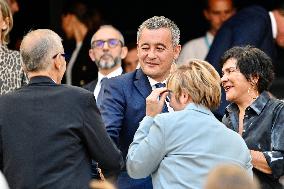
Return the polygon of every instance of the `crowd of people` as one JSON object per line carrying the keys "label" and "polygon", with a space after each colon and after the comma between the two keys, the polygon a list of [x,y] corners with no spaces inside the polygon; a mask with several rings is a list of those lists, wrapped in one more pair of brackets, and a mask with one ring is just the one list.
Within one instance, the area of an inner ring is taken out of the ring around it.
{"label": "crowd of people", "polygon": [[137,31],[137,40],[135,44],[127,44],[123,33],[112,24],[100,22],[100,14],[92,11],[79,0],[70,1],[70,5],[63,10],[61,20],[65,34],[77,42],[71,52],[65,48],[61,37],[50,29],[37,29],[29,31],[21,41],[19,51],[8,49],[9,35],[13,25],[13,12],[20,10],[16,1],[0,0],[0,171],[0,187],[14,189],[60,188],[123,189],[164,189],[168,188],[183,189],[279,189],[283,187],[281,180],[284,175],[284,102],[274,97],[269,89],[275,77],[273,62],[273,50],[276,44],[282,47],[284,39],[284,3],[280,2],[279,6],[269,12],[258,6],[252,6],[236,12],[232,0],[208,0],[203,12],[211,26],[205,37],[193,40],[182,46],[180,42],[181,33],[177,24],[172,20],[163,16],[153,16],[142,22]]}

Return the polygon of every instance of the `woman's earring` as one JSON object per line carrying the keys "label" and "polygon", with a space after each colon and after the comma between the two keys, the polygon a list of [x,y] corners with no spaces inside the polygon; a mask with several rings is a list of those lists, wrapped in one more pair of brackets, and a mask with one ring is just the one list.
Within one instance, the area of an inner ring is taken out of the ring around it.
{"label": "woman's earring", "polygon": [[[249,86],[248,90],[248,94],[254,101],[259,95],[257,89],[253,89],[256,91],[256,95],[252,95],[251,93],[251,89]],[[254,85],[253,88],[255,88]]]}

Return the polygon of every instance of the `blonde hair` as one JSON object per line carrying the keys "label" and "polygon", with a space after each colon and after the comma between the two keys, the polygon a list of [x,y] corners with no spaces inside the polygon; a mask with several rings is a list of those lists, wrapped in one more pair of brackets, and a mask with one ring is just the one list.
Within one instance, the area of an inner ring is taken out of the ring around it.
{"label": "blonde hair", "polygon": [[8,18],[7,29],[3,30],[1,33],[1,44],[6,45],[9,43],[9,33],[11,30],[13,26],[13,18],[12,13],[8,4],[5,0],[0,0],[0,6],[3,19],[4,22],[7,22],[6,19]]}
{"label": "blonde hair", "polygon": [[196,59],[192,60],[185,64],[179,65],[176,69],[170,76],[168,80],[167,85],[172,87],[172,89],[174,92],[176,99],[180,96],[182,91],[187,93],[191,97],[193,102],[197,104],[202,105],[210,109],[214,109],[218,107],[220,103],[221,97],[221,87],[220,85],[221,81],[219,75],[212,65],[205,61]]}

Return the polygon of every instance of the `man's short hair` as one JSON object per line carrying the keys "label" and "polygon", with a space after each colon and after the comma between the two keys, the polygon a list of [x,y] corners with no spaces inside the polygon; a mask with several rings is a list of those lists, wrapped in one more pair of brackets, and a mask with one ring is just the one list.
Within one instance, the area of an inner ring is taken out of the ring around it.
{"label": "man's short hair", "polygon": [[163,16],[155,16],[148,19],[141,24],[138,29],[137,36],[137,42],[138,42],[141,36],[141,33],[143,29],[155,30],[157,29],[164,28],[168,28],[171,32],[172,36],[172,40],[173,46],[175,46],[179,45],[180,39],[180,31],[177,25],[171,20]]}
{"label": "man's short hair", "polygon": [[61,42],[61,38],[54,31],[47,29],[38,29],[36,30],[31,31],[26,35],[25,35],[22,41],[20,48],[20,54],[21,54],[24,65],[26,71],[36,71],[43,70],[47,68],[51,61],[53,56],[60,51],[63,47]]}

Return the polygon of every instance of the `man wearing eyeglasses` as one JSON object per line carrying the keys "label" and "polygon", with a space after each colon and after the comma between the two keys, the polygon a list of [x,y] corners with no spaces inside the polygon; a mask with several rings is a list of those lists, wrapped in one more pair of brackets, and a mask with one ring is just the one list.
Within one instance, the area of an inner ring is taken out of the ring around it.
{"label": "man wearing eyeglasses", "polygon": [[114,27],[110,25],[102,25],[93,36],[91,40],[91,48],[89,51],[89,55],[91,59],[97,66],[99,71],[98,74],[98,78],[92,81],[83,87],[88,90],[94,93],[94,95],[98,103],[101,101],[98,97],[103,97],[103,90],[101,91],[102,84],[104,83],[104,78],[109,78],[121,75],[123,71],[121,65],[122,61],[126,56],[128,51],[126,46],[124,46],[124,38],[120,31]]}
{"label": "man wearing eyeglasses", "polygon": [[87,189],[92,176],[91,171],[91,164],[92,160],[97,161],[106,174],[111,175],[116,174],[120,169],[123,163],[121,154],[112,142],[107,133],[95,101],[93,94],[88,91],[81,88],[68,85],[61,85],[61,80],[66,69],[66,62],[64,56],[64,51],[61,39],[55,32],[47,29],[38,29],[30,32],[24,37],[20,48],[20,52],[23,60],[24,68],[30,80],[28,85],[8,94],[1,96],[0,101],[0,169],[4,174],[8,182],[11,189],[19,189],[23,188],[36,189],[40,188],[51,189],[60,189],[64,188],[73,189]]}

